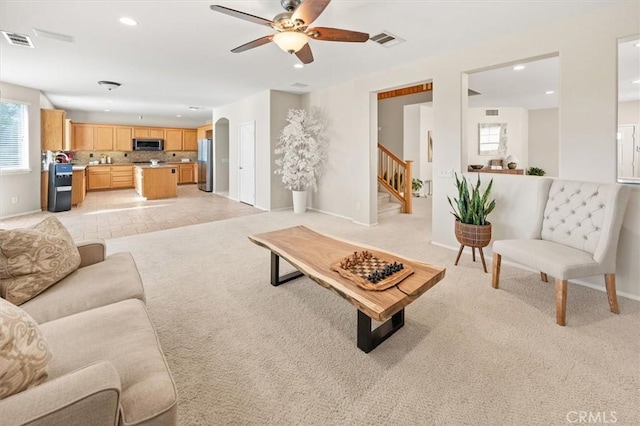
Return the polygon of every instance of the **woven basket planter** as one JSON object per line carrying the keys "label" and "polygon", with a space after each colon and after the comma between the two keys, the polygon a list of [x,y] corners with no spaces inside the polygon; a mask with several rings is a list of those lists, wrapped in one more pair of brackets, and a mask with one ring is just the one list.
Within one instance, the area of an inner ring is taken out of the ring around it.
{"label": "woven basket planter", "polygon": [[457,220],[455,222],[455,236],[459,243],[465,246],[474,247],[485,247],[491,242],[492,228],[490,222],[485,225],[464,224]]}

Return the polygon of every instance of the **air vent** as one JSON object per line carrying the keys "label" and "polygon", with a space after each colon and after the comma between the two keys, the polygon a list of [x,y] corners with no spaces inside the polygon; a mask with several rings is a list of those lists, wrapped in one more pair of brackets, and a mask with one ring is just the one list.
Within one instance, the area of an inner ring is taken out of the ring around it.
{"label": "air vent", "polygon": [[369,39],[385,47],[392,47],[397,45],[405,41],[405,40],[398,37],[386,31],[380,33],[371,37]]}
{"label": "air vent", "polygon": [[294,83],[290,86],[298,88],[303,88],[308,87],[308,85],[303,83]]}
{"label": "air vent", "polygon": [[487,109],[485,112],[485,116],[498,116],[499,114],[499,110],[497,109]]}
{"label": "air vent", "polygon": [[0,31],[10,45],[21,46],[31,48],[35,48],[29,36],[10,32],[4,31]]}
{"label": "air vent", "polygon": [[33,28],[34,34],[38,37],[48,38],[57,40],[70,43],[75,43],[75,38],[69,35],[58,33],[35,28]]}

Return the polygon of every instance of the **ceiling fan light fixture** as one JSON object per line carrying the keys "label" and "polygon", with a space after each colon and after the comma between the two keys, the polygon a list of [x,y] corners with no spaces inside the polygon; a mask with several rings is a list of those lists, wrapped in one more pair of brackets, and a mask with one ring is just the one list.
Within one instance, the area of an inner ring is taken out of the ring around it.
{"label": "ceiling fan light fixture", "polygon": [[284,51],[292,54],[297,52],[301,50],[305,45],[308,41],[308,36],[302,32],[290,31],[285,31],[277,33],[273,37],[273,41]]}

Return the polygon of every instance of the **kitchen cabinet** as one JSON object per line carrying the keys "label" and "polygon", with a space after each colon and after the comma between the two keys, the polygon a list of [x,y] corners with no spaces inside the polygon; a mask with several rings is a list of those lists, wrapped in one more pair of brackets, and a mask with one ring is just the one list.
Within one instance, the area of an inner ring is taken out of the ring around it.
{"label": "kitchen cabinet", "polygon": [[73,124],[73,137],[72,150],[77,151],[93,151],[94,126],[90,124]]}
{"label": "kitchen cabinet", "polygon": [[41,209],[46,212],[48,205],[48,177],[49,175],[47,171],[42,171],[41,174]]}
{"label": "kitchen cabinet", "polygon": [[110,189],[111,185],[111,173],[110,166],[91,166],[87,168],[87,189],[89,190]]}
{"label": "kitchen cabinet", "polygon": [[202,126],[197,128],[197,140],[206,139],[212,139],[213,133],[213,125],[209,124],[209,125]]}
{"label": "kitchen cabinet", "polygon": [[74,170],[72,177],[72,206],[76,206],[80,204],[84,201],[86,193],[86,170]]}
{"label": "kitchen cabinet", "polygon": [[183,151],[183,130],[179,129],[164,129],[164,151]]}
{"label": "kitchen cabinet", "polygon": [[114,126],[114,151],[132,151],[133,127],[118,126]]}
{"label": "kitchen cabinet", "polygon": [[98,151],[114,151],[114,135],[113,126],[95,125],[94,129],[93,150]]}
{"label": "kitchen cabinet", "polygon": [[179,175],[178,182],[179,184],[196,183],[195,176],[195,163],[186,163],[184,164],[179,164]]}
{"label": "kitchen cabinet", "polygon": [[133,130],[133,138],[152,139],[164,139],[164,129],[162,128],[138,127],[134,127]]}
{"label": "kitchen cabinet", "polygon": [[65,136],[66,114],[64,110],[48,109],[41,109],[41,144],[42,150],[60,151],[65,149]]}
{"label": "kitchen cabinet", "polygon": [[197,137],[197,130],[185,129],[183,132],[183,151],[197,151],[198,147],[197,142],[198,138]]}
{"label": "kitchen cabinet", "polygon": [[178,167],[168,166],[153,167],[147,166],[135,166],[135,188],[139,195],[150,200],[156,199],[177,197]]}
{"label": "kitchen cabinet", "polygon": [[111,182],[110,186],[112,189],[125,188],[134,188],[133,165],[113,165],[110,167],[111,173]]}

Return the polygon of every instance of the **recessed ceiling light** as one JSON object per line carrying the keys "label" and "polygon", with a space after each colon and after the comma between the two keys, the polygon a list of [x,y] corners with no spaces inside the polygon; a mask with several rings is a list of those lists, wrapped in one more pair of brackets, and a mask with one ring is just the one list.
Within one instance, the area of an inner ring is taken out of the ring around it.
{"label": "recessed ceiling light", "polygon": [[640,84],[640,80],[635,80],[631,82],[634,84]]}
{"label": "recessed ceiling light", "polygon": [[182,116],[183,115],[178,115],[180,114],[176,115],[176,117],[181,118]]}
{"label": "recessed ceiling light", "polygon": [[133,26],[137,25],[137,21],[134,20],[134,19],[127,17],[121,17],[119,20],[120,23],[125,24],[123,25]]}
{"label": "recessed ceiling light", "polygon": [[106,112],[110,112],[112,110],[108,109],[103,110]]}
{"label": "recessed ceiling light", "polygon": [[640,47],[640,42],[637,43],[633,45],[636,47]]}
{"label": "recessed ceiling light", "polygon": [[523,65],[517,65],[513,67],[513,70],[517,71],[525,69],[525,66]]}
{"label": "recessed ceiling light", "polygon": [[121,86],[121,84],[117,82],[109,81],[98,81],[98,84],[106,88],[111,91],[112,90],[116,89]]}
{"label": "recessed ceiling light", "polygon": [[550,94],[554,94],[556,92],[552,90],[548,90],[550,91],[546,91],[545,94],[550,95]]}
{"label": "recessed ceiling light", "polygon": [[299,69],[305,68],[304,67],[304,65],[300,63],[296,63],[295,65],[294,63],[294,68]]}
{"label": "recessed ceiling light", "polygon": [[195,106],[191,106],[187,108],[190,109],[188,110],[195,111],[200,110],[200,107]]}
{"label": "recessed ceiling light", "polygon": [[109,103],[113,103],[113,101],[112,100],[108,100],[105,102]]}

